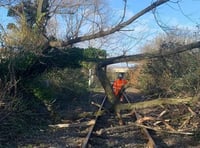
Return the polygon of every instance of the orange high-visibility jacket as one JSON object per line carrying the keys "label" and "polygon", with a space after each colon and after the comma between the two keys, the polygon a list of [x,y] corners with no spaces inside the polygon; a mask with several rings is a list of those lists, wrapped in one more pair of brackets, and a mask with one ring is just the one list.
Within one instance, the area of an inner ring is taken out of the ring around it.
{"label": "orange high-visibility jacket", "polygon": [[122,88],[122,87],[128,83],[128,81],[124,79],[118,79],[114,81],[113,86],[113,90],[115,95],[117,96]]}

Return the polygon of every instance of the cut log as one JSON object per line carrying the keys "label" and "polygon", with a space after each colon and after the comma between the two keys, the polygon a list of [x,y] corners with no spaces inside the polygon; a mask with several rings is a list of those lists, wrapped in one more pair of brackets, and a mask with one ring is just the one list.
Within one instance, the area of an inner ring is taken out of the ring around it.
{"label": "cut log", "polygon": [[69,128],[74,127],[72,128],[77,127],[85,127],[89,126],[94,125],[95,121],[96,120],[92,120],[88,121],[79,123],[70,124],[68,123],[64,123],[53,125],[49,125],[49,127],[56,128]]}

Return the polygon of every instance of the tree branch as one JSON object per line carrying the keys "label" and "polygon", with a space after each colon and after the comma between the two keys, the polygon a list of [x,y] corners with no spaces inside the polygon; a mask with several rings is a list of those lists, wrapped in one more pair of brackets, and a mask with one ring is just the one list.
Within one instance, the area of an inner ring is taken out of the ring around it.
{"label": "tree branch", "polygon": [[194,42],[186,45],[180,46],[176,48],[172,51],[161,53],[145,53],[133,55],[127,56],[121,56],[117,57],[109,58],[105,60],[100,63],[99,64],[100,67],[104,67],[108,65],[122,62],[133,61],[131,62],[136,61],[138,61],[148,59],[155,58],[159,57],[172,55],[174,54],[183,52],[197,48],[200,48],[200,41],[196,41],[198,42]]}
{"label": "tree branch", "polygon": [[90,35],[86,35],[84,36],[78,37],[74,39],[69,40],[64,42],[56,41],[52,41],[50,42],[50,46],[55,47],[59,47],[68,46],[72,44],[89,40],[102,37],[109,35],[121,30],[123,28],[129,25],[142,16],[148,12],[161,5],[169,1],[170,0],[159,0],[153,3],[149,6],[144,9],[136,14],[128,20],[113,27],[113,28],[103,31],[105,30],[102,30],[96,33]]}

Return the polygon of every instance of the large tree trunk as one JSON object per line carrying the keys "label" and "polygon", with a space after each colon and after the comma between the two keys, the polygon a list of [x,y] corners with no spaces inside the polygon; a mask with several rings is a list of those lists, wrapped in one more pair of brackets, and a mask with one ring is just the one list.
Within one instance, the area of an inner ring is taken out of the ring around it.
{"label": "large tree trunk", "polygon": [[193,103],[199,100],[199,97],[189,97],[185,98],[164,98],[152,100],[147,101],[143,102],[134,103],[124,104],[119,104],[116,106],[116,110],[129,110],[140,109],[144,108],[153,107],[157,106],[170,104],[173,105],[184,104],[188,104]]}
{"label": "large tree trunk", "polygon": [[105,95],[108,97],[109,103],[110,101],[113,105],[114,104],[118,101],[117,100],[113,92],[113,90],[109,80],[107,77],[105,68],[103,68],[98,65],[96,67],[96,74],[98,78],[101,83],[101,84],[105,91]]}

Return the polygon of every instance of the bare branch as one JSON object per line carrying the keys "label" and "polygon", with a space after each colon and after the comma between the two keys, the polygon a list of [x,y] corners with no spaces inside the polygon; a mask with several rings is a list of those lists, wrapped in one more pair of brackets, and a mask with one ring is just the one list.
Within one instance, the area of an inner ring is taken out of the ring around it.
{"label": "bare branch", "polygon": [[133,61],[131,62],[136,61],[138,61],[146,59],[156,58],[159,57],[172,55],[178,53],[185,52],[183,51],[191,50],[196,48],[200,48],[200,41],[196,42],[195,42],[185,45],[181,46],[176,48],[172,51],[167,52],[163,53],[146,53],[133,55],[127,56],[122,56],[111,58],[109,58],[99,64],[100,67],[104,67],[108,65],[122,62]]}
{"label": "bare branch", "polygon": [[149,6],[144,9],[136,14],[128,20],[111,28],[112,29],[104,30],[100,30],[99,32],[92,34],[78,37],[74,39],[69,40],[65,42],[59,42],[55,41],[50,42],[50,46],[58,46],[56,47],[63,46],[61,47],[66,46],[68,46],[72,44],[84,41],[93,39],[103,37],[114,33],[118,31],[119,31],[125,27],[129,25],[142,16],[148,12],[161,5],[169,1],[170,0],[159,0],[153,3]]}
{"label": "bare branch", "polygon": [[123,15],[119,23],[120,24],[123,22],[126,14],[127,1],[128,0],[124,0],[124,6]]}

